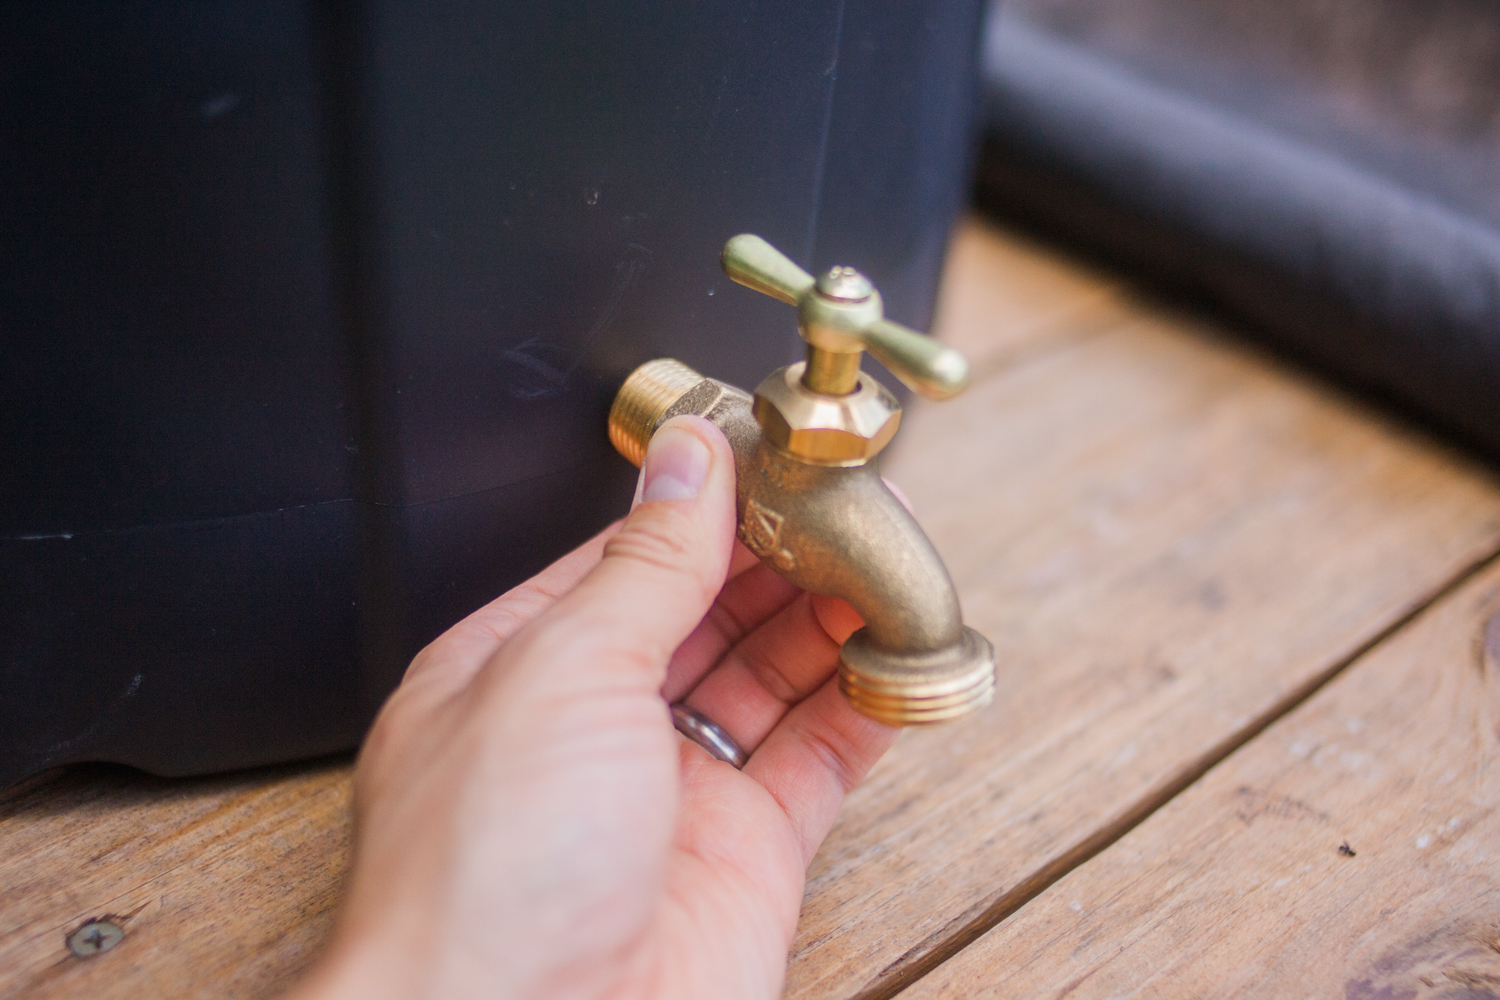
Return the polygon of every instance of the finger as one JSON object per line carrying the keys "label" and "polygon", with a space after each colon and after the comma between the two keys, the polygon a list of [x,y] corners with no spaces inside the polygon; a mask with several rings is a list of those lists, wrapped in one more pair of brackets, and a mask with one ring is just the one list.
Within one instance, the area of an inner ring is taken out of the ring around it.
{"label": "finger", "polygon": [[686,704],[709,717],[729,733],[747,753],[752,753],[790,707],[820,687],[838,666],[840,642],[828,634],[814,610],[811,595],[803,594],[735,646],[686,698]]}
{"label": "finger", "polygon": [[734,646],[792,602],[802,591],[763,564],[757,564],[729,581],[706,616],[673,655],[662,692],[667,701],[674,702],[691,690]]}
{"label": "finger", "polygon": [[841,599],[823,595],[811,594],[812,606],[820,624],[827,635],[841,645],[858,629],[864,626],[865,622],[858,612],[847,602]]}
{"label": "finger", "polygon": [[907,511],[915,516],[915,512],[912,503],[902,488],[898,486],[888,478],[882,477],[882,482],[906,509]]}
{"label": "finger", "polygon": [[606,544],[620,529],[623,522],[617,521],[531,578],[475,611],[453,626],[418,653],[406,673],[403,683],[409,683],[420,676],[425,682],[458,687],[466,683],[499,648],[503,643],[568,592],[600,562]]}
{"label": "finger", "polygon": [[642,503],[633,510],[616,534],[606,542],[600,562],[577,585],[509,643],[501,658],[547,665],[546,675],[575,695],[590,688],[647,685],[654,696],[660,689],[672,653],[702,620],[723,585],[730,561],[735,528],[733,455],[723,433],[702,417],[680,416],[668,421],[651,439],[643,466]]}
{"label": "finger", "polygon": [[736,541],[731,561],[728,577],[732,579],[757,566],[762,565],[760,559],[741,542]]}
{"label": "finger", "polygon": [[840,646],[864,622],[851,606],[842,600],[803,592],[726,654],[687,695],[685,702],[723,727],[747,753],[753,752],[788,709],[822,685],[838,665]]}
{"label": "finger", "polygon": [[833,824],[846,794],[859,783],[901,732],[856,713],[838,690],[836,679],[830,678],[814,693],[792,709],[772,731],[746,764],[743,772],[759,781],[780,804],[799,840],[805,864],[809,863]]}

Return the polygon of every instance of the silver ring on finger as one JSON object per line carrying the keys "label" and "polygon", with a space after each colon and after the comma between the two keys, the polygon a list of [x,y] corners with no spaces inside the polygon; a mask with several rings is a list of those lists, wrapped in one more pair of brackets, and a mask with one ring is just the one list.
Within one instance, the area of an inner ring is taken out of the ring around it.
{"label": "silver ring on finger", "polygon": [[729,763],[737,769],[742,769],[748,759],[748,755],[724,729],[703,714],[679,702],[670,706],[673,723],[678,732],[701,747],[715,759]]}

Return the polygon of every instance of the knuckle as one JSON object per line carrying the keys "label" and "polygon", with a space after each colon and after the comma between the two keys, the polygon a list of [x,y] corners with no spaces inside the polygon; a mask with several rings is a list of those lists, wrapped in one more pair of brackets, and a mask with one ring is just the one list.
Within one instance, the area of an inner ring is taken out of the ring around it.
{"label": "knuckle", "polygon": [[672,572],[690,570],[693,564],[689,533],[677,512],[664,505],[641,506],[623,528],[605,545],[604,558],[629,561]]}
{"label": "knuckle", "polygon": [[773,660],[762,656],[752,656],[749,660],[749,666],[752,674],[770,696],[784,705],[794,705],[800,698],[802,693]]}
{"label": "knuckle", "polygon": [[841,790],[846,796],[863,778],[863,769],[858,762],[860,757],[858,749],[846,735],[831,727],[819,727],[807,731],[804,735],[808,746],[818,758]]}
{"label": "knuckle", "polygon": [[715,603],[710,609],[705,619],[708,626],[726,646],[731,647],[742,640],[751,630],[749,623],[744,620],[732,609],[722,603]]}

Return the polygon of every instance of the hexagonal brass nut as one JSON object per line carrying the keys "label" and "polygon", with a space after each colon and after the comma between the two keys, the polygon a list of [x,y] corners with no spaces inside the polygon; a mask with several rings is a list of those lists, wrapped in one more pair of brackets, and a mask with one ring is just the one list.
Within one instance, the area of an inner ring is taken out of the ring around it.
{"label": "hexagonal brass nut", "polygon": [[773,372],[756,390],[753,411],[768,443],[804,461],[825,465],[859,465],[875,456],[889,443],[899,426],[902,407],[892,394],[867,374],[860,372],[858,388],[847,396],[831,397],[812,393],[801,385],[804,361]]}

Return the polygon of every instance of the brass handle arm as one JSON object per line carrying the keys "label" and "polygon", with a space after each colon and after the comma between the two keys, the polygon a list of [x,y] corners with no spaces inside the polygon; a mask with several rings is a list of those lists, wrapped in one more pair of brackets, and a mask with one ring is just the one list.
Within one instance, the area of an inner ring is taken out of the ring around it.
{"label": "brass handle arm", "polygon": [[970,375],[969,363],[962,354],[922,334],[889,320],[881,319],[856,334],[867,351],[879,360],[906,385],[927,398],[940,401],[952,398],[968,386]]}
{"label": "brass handle arm", "polygon": [[945,400],[961,392],[969,383],[969,364],[961,354],[916,331],[884,318],[882,300],[868,280],[850,267],[835,267],[816,280],[765,240],[748,232],[729,239],[722,252],[721,263],[726,274],[738,283],[798,307],[800,334],[809,346],[808,363],[801,383],[810,391],[826,396],[843,396],[855,391],[859,377],[859,351],[868,350],[909,387],[932,400]]}
{"label": "brass handle arm", "polygon": [[721,264],[725,273],[736,282],[792,305],[797,305],[799,301],[815,284],[814,278],[762,238],[752,234],[741,234],[727,241],[721,255]]}

